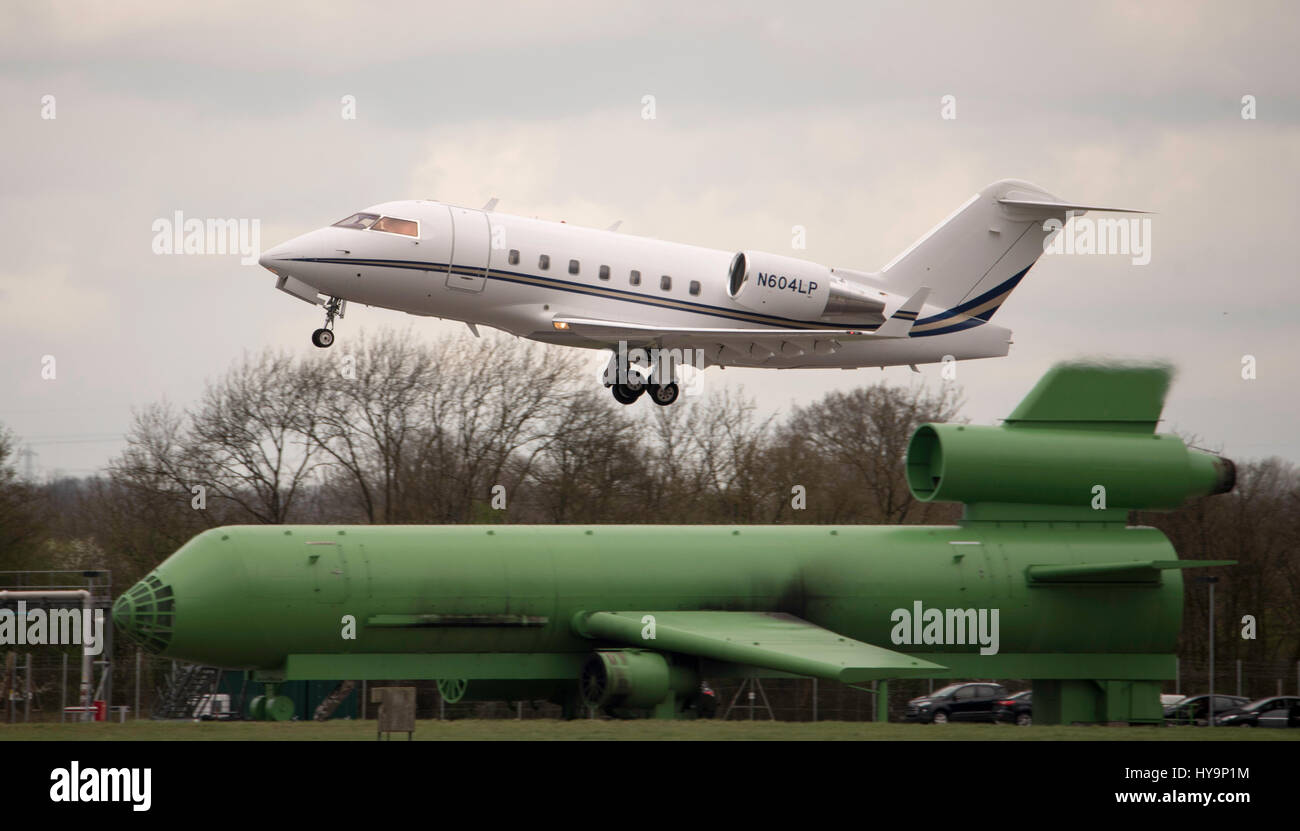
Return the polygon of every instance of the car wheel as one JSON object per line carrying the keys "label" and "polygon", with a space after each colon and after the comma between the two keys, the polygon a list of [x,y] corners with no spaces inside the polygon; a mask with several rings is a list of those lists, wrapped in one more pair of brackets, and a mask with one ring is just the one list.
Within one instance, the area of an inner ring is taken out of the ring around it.
{"label": "car wheel", "polygon": [[1032,718],[1030,714],[1026,713],[1022,713],[1017,716],[1015,722],[1017,726],[1032,726]]}
{"label": "car wheel", "polygon": [[943,711],[937,711],[932,715],[931,723],[936,724],[945,724],[949,722],[949,718],[947,713]]}

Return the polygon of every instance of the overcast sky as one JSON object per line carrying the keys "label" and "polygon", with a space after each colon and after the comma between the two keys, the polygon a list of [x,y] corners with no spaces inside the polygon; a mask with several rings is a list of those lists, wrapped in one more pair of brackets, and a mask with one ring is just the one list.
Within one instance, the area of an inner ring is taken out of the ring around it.
{"label": "overcast sky", "polygon": [[[168,256],[152,253],[153,221],[174,216],[259,219],[264,248],[380,201],[421,197],[477,207],[498,196],[500,211],[601,227],[621,218],[623,232],[732,250],[760,249],[862,270],[877,270],[982,186],[1001,177],[1027,179],[1071,201],[1153,209],[1150,264],[1136,267],[1127,256],[1049,256],[1042,259],[997,315],[1016,341],[1009,356],[959,366],[972,421],[994,424],[1054,361],[1077,356],[1168,359],[1180,370],[1165,414],[1167,428],[1193,433],[1236,458],[1300,458],[1296,230],[1300,222],[1300,8],[1294,3],[647,3],[425,3],[303,3],[5,3],[0,9],[0,242],[0,422],[33,445],[36,473],[91,473],[120,451],[132,409],[163,398],[187,406],[246,349],[275,346],[306,354],[321,314],[273,288],[273,275],[234,256]],[[706,384],[743,385],[769,411],[811,401],[828,391],[878,381],[915,382],[908,368],[884,370],[710,371]],[[337,350],[357,329],[409,325],[418,336],[469,335],[463,327],[361,306],[339,325]],[[807,250],[790,252],[793,225],[807,227]],[[1256,356],[1257,378],[1241,378],[1244,355]],[[340,117],[346,95],[356,96],[356,119]],[[41,378],[45,355],[56,357],[56,379]],[[645,95],[655,96],[655,119],[642,119]],[[1254,96],[1255,119],[1242,118],[1245,95]],[[956,119],[940,117],[948,95],[955,99]],[[937,384],[940,367],[926,366],[921,376]]]}

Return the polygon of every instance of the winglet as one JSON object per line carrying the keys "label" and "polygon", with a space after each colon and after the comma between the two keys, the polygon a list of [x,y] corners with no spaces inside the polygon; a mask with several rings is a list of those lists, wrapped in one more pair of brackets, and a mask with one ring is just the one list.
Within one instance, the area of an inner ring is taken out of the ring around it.
{"label": "winglet", "polygon": [[494,211],[499,202],[498,197],[491,197],[481,210],[484,212],[490,212]]}
{"label": "winglet", "polygon": [[931,291],[929,287],[922,286],[892,314],[890,318],[875,331],[875,335],[879,337],[891,337],[898,338],[907,337],[923,306]]}
{"label": "winglet", "polygon": [[620,219],[614,222],[609,226],[605,230],[609,232],[616,232],[624,221]]}

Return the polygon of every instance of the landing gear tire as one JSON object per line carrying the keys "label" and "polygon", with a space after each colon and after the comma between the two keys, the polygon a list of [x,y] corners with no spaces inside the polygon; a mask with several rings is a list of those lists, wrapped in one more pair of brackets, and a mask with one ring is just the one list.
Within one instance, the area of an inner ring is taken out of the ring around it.
{"label": "landing gear tire", "polygon": [[324,306],[326,317],[324,326],[314,331],[312,335],[312,343],[319,348],[328,348],[334,341],[333,327],[335,319],[344,317],[347,302],[337,297],[329,297]]}
{"label": "landing gear tire", "polygon": [[667,406],[672,404],[677,400],[679,393],[679,386],[675,383],[669,383],[667,384],[652,384],[648,385],[648,390],[651,400],[656,404],[660,406]]}
{"label": "landing gear tire", "polygon": [[619,384],[614,384],[611,388],[615,400],[624,405],[629,405],[635,402],[646,389],[644,385],[633,387],[629,385]]}

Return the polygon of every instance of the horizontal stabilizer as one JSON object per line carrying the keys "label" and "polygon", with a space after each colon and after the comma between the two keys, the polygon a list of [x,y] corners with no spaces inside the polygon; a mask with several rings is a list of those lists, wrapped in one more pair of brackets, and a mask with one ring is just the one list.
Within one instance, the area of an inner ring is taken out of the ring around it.
{"label": "horizontal stabilizer", "polygon": [[1153,212],[1144,210],[1076,204],[1057,200],[1043,199],[1014,192],[996,201],[1008,207],[1041,213],[1044,219],[1051,216],[1063,215],[1069,212],[1080,212],[1093,211],[1148,214]]}
{"label": "horizontal stabilizer", "polygon": [[[607,640],[641,648],[692,655],[728,663],[747,665],[794,674],[850,683],[886,678],[925,675],[946,668],[919,658],[850,639],[789,614],[767,612],[683,611],[625,611],[587,613],[573,622],[579,634],[589,638]],[[653,633],[649,628],[647,618],[654,618]]]}
{"label": "horizontal stabilizer", "polygon": [[1031,565],[1026,570],[1027,581],[1031,584],[1134,582],[1158,582],[1162,570],[1236,565],[1236,560],[1146,560],[1089,564],[1049,565]]}

